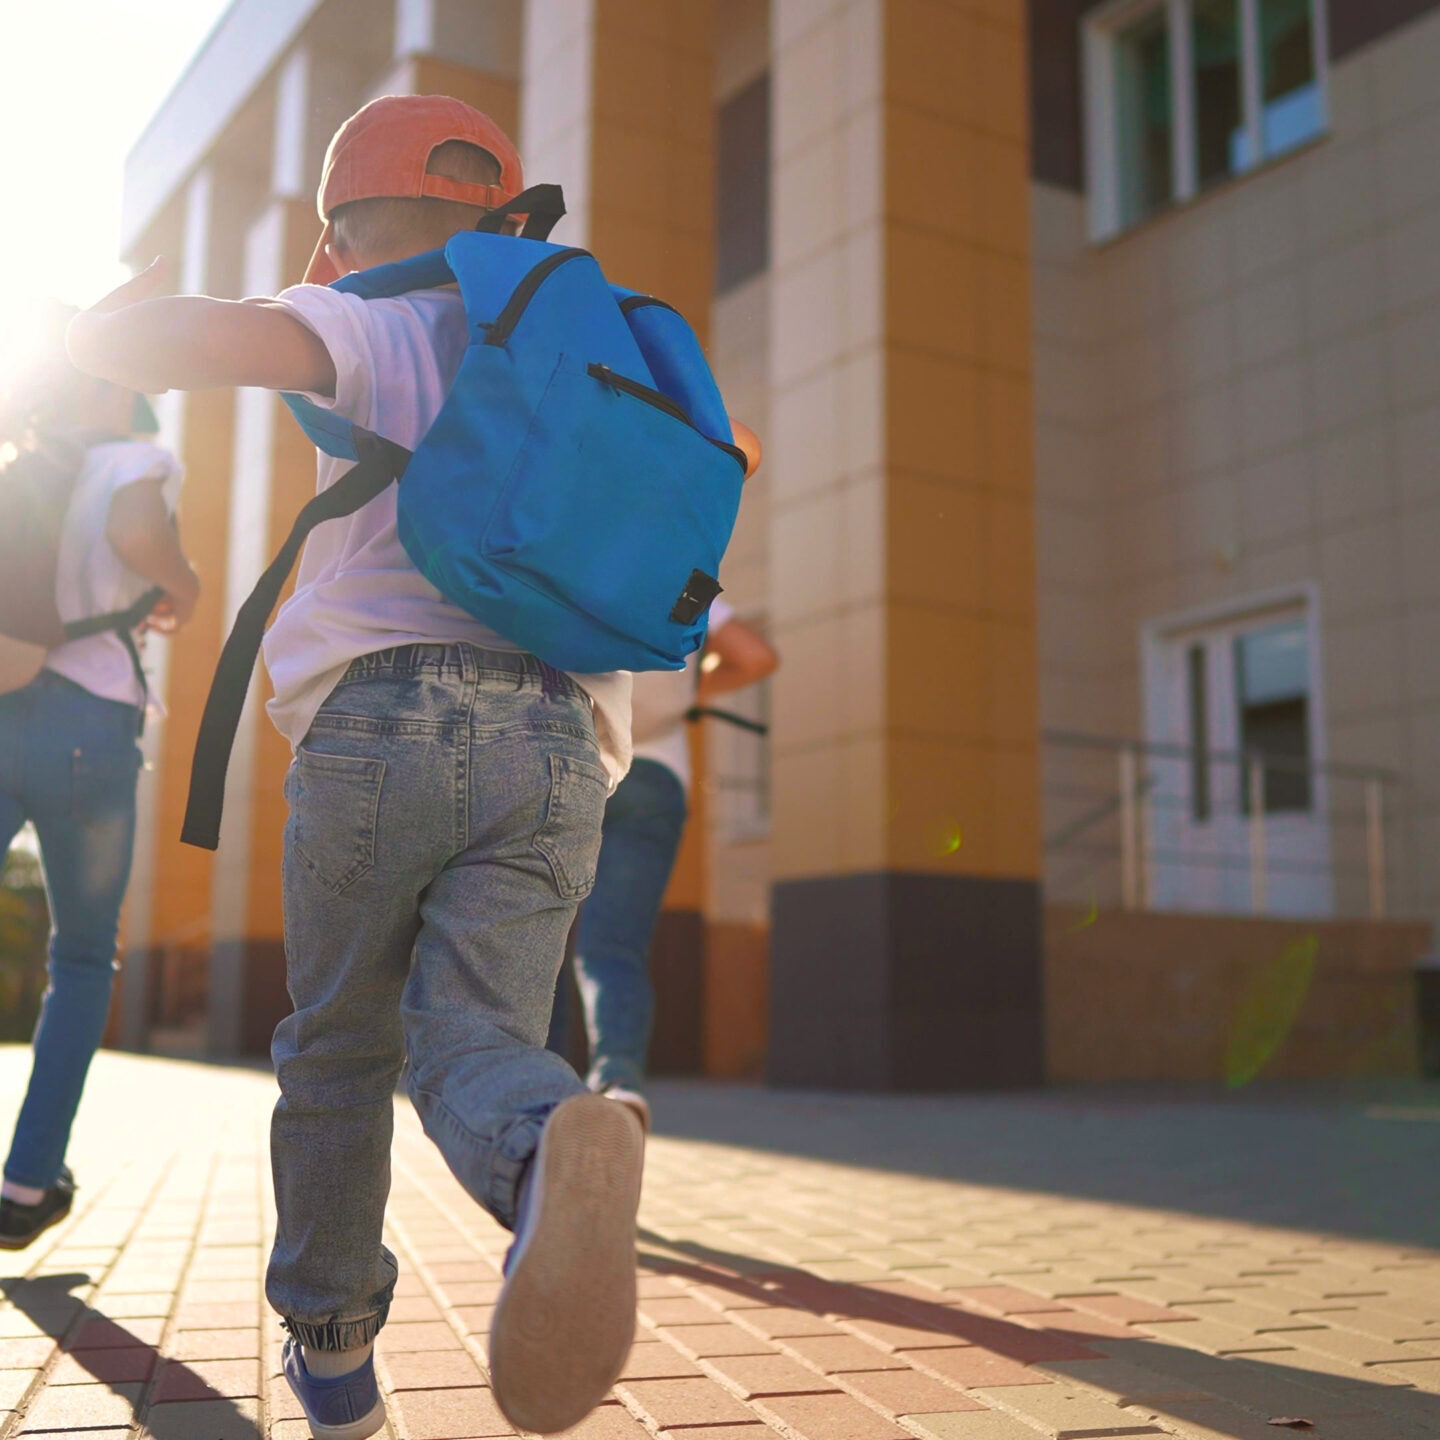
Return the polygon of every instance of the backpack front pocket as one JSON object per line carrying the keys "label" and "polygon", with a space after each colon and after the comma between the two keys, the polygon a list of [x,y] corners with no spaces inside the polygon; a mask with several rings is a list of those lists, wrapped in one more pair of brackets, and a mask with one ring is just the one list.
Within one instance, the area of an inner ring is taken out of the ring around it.
{"label": "backpack front pocket", "polygon": [[[562,358],[534,415],[481,544],[487,560],[520,582],[653,655],[652,669],[682,661],[703,634],[704,614],[673,618],[696,572],[714,578],[738,508],[744,473],[739,453],[705,438],[678,406],[659,392],[603,366]],[[560,668],[591,668],[551,657]]]}

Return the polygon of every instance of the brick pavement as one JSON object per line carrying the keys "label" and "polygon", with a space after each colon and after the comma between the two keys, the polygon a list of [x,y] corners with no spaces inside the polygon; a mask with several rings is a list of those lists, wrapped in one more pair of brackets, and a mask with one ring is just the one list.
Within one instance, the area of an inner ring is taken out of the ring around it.
{"label": "brick pavement", "polygon": [[[1391,1107],[1306,1102],[1225,1112],[1181,1101],[1141,1106],[1101,1096],[913,1101],[781,1096],[743,1090],[661,1087],[642,1213],[639,1339],[615,1396],[572,1434],[587,1440],[762,1440],[773,1431],[794,1440],[1019,1440],[1156,1435],[1239,1440],[1301,1432],[1330,1440],[1431,1440],[1440,1434],[1440,1256],[1432,1242],[1440,1100],[1432,1091]],[[267,1074],[105,1054],[97,1060],[72,1155],[83,1187],[74,1217],[29,1251],[0,1261],[0,1437],[75,1434],[94,1440],[300,1440],[308,1432],[277,1372],[280,1331],[260,1292],[270,1212],[264,1131],[274,1089]],[[482,1357],[507,1238],[461,1191],[400,1103],[390,1241],[403,1262],[396,1302],[377,1353],[395,1440],[474,1440],[511,1434],[487,1391]],[[1369,1223],[1284,1228],[1276,1214],[1310,1215],[1322,1172],[1354,1170],[1357,1153],[1368,1163],[1346,1181],[1346,1194],[1375,1193]],[[0,1047],[0,1122],[8,1128],[27,1052]],[[1303,1432],[1271,1425],[1286,1416],[1311,1422]],[[1299,1142],[1323,1152],[1307,1174]],[[1247,1170],[1259,1177],[1252,1203],[1245,1202]]]}

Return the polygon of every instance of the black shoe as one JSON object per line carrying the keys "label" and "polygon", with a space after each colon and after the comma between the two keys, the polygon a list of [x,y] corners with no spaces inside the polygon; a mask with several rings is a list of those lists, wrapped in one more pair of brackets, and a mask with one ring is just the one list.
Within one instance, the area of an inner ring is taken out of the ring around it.
{"label": "black shoe", "polygon": [[62,1221],[70,1212],[76,1187],[73,1176],[67,1167],[62,1166],[59,1176],[40,1201],[32,1205],[25,1205],[10,1199],[0,1199],[0,1249],[17,1250],[25,1248],[46,1230]]}

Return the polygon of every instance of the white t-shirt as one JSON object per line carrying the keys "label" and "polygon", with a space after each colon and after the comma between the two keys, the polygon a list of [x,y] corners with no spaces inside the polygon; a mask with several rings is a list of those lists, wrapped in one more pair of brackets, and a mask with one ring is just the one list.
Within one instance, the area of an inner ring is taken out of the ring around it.
{"label": "white t-shirt", "polygon": [[[166,509],[173,515],[183,477],[183,469],[171,453],[149,442],[123,440],[89,447],[66,513],[57,560],[56,597],[61,621],[68,622],[127,608],[152,587],[152,583],[125,567],[106,536],[112,498],[121,490],[134,483],[159,480]],[[147,699],[135,671],[130,652],[117,634],[106,633],[64,643],[47,654],[44,667],[78,684],[99,697],[139,706]]]}
{"label": "white t-shirt", "polygon": [[[688,657],[685,669],[681,671],[650,671],[635,673],[633,701],[634,758],[650,760],[668,766],[688,792],[692,776],[686,712],[697,702],[699,651]],[[709,612],[709,633],[716,633],[734,618],[734,610],[718,596],[711,604]]]}
{"label": "white t-shirt", "polygon": [[[315,715],[351,661],[366,654],[411,643],[470,643],[487,649],[517,649],[446,598],[414,567],[397,534],[395,485],[353,515],[323,522],[308,537],[294,590],[265,637],[264,655],[276,693],[268,708],[273,722],[294,747],[302,741]],[[440,410],[463,357],[467,336],[463,303],[456,289],[429,290],[389,299],[365,300],[320,286],[300,285],[284,291],[278,300],[322,339],[336,368],[335,398],[307,395],[309,400],[405,447],[415,449]],[[614,788],[630,765],[630,673],[572,676],[591,697],[602,757]],[[352,464],[320,452],[317,491],[331,486]]]}

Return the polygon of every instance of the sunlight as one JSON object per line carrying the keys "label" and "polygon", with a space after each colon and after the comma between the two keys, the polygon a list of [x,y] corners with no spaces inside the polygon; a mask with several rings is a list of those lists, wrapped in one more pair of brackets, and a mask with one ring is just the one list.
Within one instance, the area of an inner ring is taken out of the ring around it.
{"label": "sunlight", "polygon": [[35,6],[0,0],[0,35],[8,64],[0,91],[0,193],[5,199],[5,218],[0,230],[0,372],[9,371],[35,341],[46,297],[89,305],[126,277],[117,254],[124,156],[229,0],[72,0]]}

